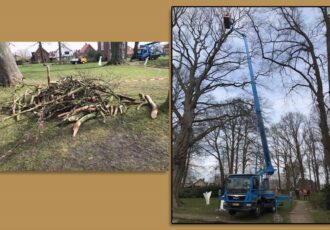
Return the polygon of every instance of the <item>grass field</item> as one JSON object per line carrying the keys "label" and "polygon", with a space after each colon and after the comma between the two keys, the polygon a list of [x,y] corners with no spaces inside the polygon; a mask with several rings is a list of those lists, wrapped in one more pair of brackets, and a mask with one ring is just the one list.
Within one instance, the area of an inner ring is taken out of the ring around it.
{"label": "grass field", "polygon": [[[140,92],[150,95],[159,107],[158,118],[153,121],[150,117],[150,108],[144,107],[138,111],[133,108],[129,109],[126,114],[112,118],[108,118],[105,124],[98,120],[92,120],[85,123],[81,128],[76,138],[72,138],[72,126],[58,127],[54,121],[47,122],[42,135],[37,139],[37,126],[36,119],[30,116],[26,116],[19,123],[13,119],[0,123],[0,157],[5,154],[10,156],[0,161],[0,171],[136,171],[162,171],[168,169],[169,163],[168,145],[169,141],[169,118],[167,109],[163,104],[168,94],[169,80],[169,69],[148,68],[140,65],[98,66],[96,62],[78,65],[51,65],[51,80],[55,81],[61,77],[69,75],[82,75],[86,77],[97,77],[107,80],[113,80],[117,86],[116,92],[137,98]],[[24,84],[46,84],[46,67],[40,64],[19,66],[24,78]],[[11,99],[15,88],[0,88],[0,105]],[[160,78],[160,80],[147,80],[152,78]],[[0,119],[4,117],[0,111]]]}
{"label": "grass field", "polygon": [[[234,216],[230,216],[227,212],[223,211],[218,211],[219,207],[219,200],[216,198],[211,198],[210,205],[205,205],[205,198],[186,198],[182,199],[183,205],[177,209],[174,210],[173,214],[174,218],[173,222],[178,223],[273,223],[273,213],[267,211],[261,216],[257,218],[252,215],[248,213],[238,213]],[[289,223],[288,214],[292,209],[292,205],[286,201],[283,206],[278,209],[278,214],[282,216],[284,223]]]}

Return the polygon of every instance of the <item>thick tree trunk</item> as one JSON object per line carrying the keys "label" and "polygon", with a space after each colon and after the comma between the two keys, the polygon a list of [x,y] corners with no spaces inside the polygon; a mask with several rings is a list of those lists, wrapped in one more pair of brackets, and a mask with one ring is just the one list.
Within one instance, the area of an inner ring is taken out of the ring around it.
{"label": "thick tree trunk", "polygon": [[128,45],[127,47],[128,43],[126,41],[125,43],[124,56],[125,59],[127,59],[127,57]]}
{"label": "thick tree trunk", "polygon": [[194,109],[189,105],[188,100],[190,99],[186,99],[185,104],[185,112],[182,118],[183,121],[180,132],[177,136],[173,148],[173,157],[172,192],[172,205],[174,209],[180,205],[179,200],[179,190],[184,173],[187,159],[189,146],[192,133],[192,123],[194,119],[193,111]]}
{"label": "thick tree trunk", "polygon": [[184,165],[176,164],[173,165],[172,178],[172,208],[174,209],[179,207],[180,206],[179,193],[180,186],[182,177],[183,177],[184,171]]}
{"label": "thick tree trunk", "polygon": [[186,164],[183,177],[181,187],[185,187],[184,186],[186,183],[186,181],[188,173],[190,161],[190,155],[192,154],[188,153],[187,160],[186,159]]}
{"label": "thick tree trunk", "polygon": [[137,57],[138,50],[139,42],[135,42],[133,52],[133,56],[132,54],[131,60],[134,59],[138,58]]}
{"label": "thick tree trunk", "polygon": [[123,43],[121,42],[111,42],[111,56],[110,61],[107,62],[108,65],[116,65],[124,63],[123,54]]}
{"label": "thick tree trunk", "polygon": [[0,42],[0,86],[12,86],[22,81],[23,77],[21,73],[16,64],[14,57],[11,52],[9,46],[9,44],[5,42]]}

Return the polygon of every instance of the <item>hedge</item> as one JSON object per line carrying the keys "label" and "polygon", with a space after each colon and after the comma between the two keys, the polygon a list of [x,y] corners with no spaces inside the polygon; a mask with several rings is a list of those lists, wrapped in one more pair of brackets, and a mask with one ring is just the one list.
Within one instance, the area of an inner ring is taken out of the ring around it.
{"label": "hedge", "polygon": [[204,198],[203,193],[206,192],[212,191],[211,197],[218,197],[218,193],[220,188],[219,186],[208,186],[204,187],[199,187],[185,188],[181,188],[179,191],[179,197],[182,198]]}

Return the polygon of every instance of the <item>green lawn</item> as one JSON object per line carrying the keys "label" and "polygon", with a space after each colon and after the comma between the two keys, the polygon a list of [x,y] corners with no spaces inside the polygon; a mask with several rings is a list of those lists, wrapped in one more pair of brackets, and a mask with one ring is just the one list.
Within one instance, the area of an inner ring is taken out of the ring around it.
{"label": "green lawn", "polygon": [[[42,134],[37,139],[37,120],[30,115],[17,122],[12,119],[0,123],[0,158],[5,154],[10,156],[0,161],[0,171],[126,171],[160,171],[167,170],[169,165],[169,154],[168,150],[169,136],[169,118],[168,113],[163,104],[168,94],[169,80],[149,81],[131,81],[152,78],[169,78],[169,70],[130,65],[110,66],[98,66],[96,62],[78,65],[51,65],[51,80],[58,80],[61,76],[74,75],[82,75],[86,77],[98,77],[107,80],[112,80],[118,85],[115,92],[138,98],[138,93],[142,92],[150,95],[155,102],[160,108],[157,119],[153,120],[150,117],[150,108],[144,107],[138,111],[134,108],[130,108],[126,114],[112,118],[108,118],[105,125],[99,120],[92,120],[85,123],[81,128],[76,138],[72,138],[72,126],[57,127],[55,121],[47,122]],[[40,64],[20,66],[26,84],[46,84],[46,67]],[[9,100],[12,96],[14,88],[0,88],[0,105]],[[0,111],[0,119],[6,116]]]}
{"label": "green lawn", "polygon": [[162,56],[157,59],[155,60],[149,60],[147,64],[147,66],[154,67],[166,68],[167,67],[168,69],[169,63],[168,64],[169,56]]}
{"label": "green lawn", "polygon": [[[210,222],[219,223],[223,222],[227,223],[273,223],[273,213],[266,211],[261,217],[257,218],[247,213],[238,213],[234,216],[230,216],[227,212],[223,211],[218,211],[219,205],[219,200],[216,198],[211,198],[210,205],[205,205],[205,198],[185,198],[180,200],[184,203],[181,207],[174,210],[173,215],[179,217],[173,222],[184,223],[198,223]],[[284,223],[289,223],[288,214],[291,211],[292,207],[288,202],[285,202],[283,206],[278,209],[278,213],[283,217]],[[179,218],[182,217],[182,219]],[[188,218],[191,217],[191,219]]]}
{"label": "green lawn", "polygon": [[[146,68],[142,65],[128,65],[105,66],[98,66],[98,63],[88,63],[84,64],[79,64],[75,65],[71,64],[60,65],[56,64],[48,64],[50,65],[52,80],[55,80],[63,76],[82,73],[86,75],[92,75],[107,78],[111,77],[115,79],[121,80],[144,79],[155,77],[169,77],[169,71],[167,70],[155,68]],[[29,65],[20,66],[20,69],[25,78],[26,83],[30,84],[33,83],[39,83],[46,80],[46,67],[41,64],[35,64]]]}

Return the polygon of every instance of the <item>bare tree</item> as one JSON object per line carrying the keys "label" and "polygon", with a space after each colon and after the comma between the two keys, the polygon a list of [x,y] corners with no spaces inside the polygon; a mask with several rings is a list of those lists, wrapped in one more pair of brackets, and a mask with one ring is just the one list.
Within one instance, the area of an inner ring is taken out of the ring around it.
{"label": "bare tree", "polygon": [[22,81],[23,77],[20,71],[17,66],[13,55],[12,54],[8,43],[4,42],[0,42],[0,86],[12,86]]}
{"label": "bare tree", "polygon": [[[324,24],[320,23],[316,18],[312,18],[309,23],[303,20],[308,10],[310,15],[318,15],[310,12],[315,9],[305,9],[294,7],[288,8],[278,8],[272,9],[272,17],[267,16],[261,19],[254,15],[250,14],[253,28],[257,35],[260,45],[262,57],[279,69],[286,85],[290,87],[290,91],[300,88],[308,89],[311,93],[316,102],[319,115],[319,124],[322,136],[322,141],[324,152],[324,157],[329,167],[330,165],[330,140],[329,127],[327,117],[327,110],[328,106],[325,100],[325,81],[327,72],[325,71],[329,56],[325,54],[324,48],[329,42],[329,29],[326,33],[327,43],[324,39]],[[329,16],[326,8],[321,8],[320,15],[324,17],[324,22],[328,23]]]}
{"label": "bare tree", "polygon": [[320,151],[319,145],[320,141],[319,135],[318,132],[318,128],[313,125],[314,120],[313,122],[311,119],[305,124],[303,134],[304,141],[306,145],[306,154],[308,158],[308,165],[310,173],[310,181],[313,173],[313,178],[315,179],[316,185],[316,190],[320,190],[320,167],[322,167],[322,165],[318,156]]}
{"label": "bare tree", "polygon": [[[172,44],[173,56],[172,60],[173,84],[173,104],[173,148],[172,199],[173,209],[179,205],[178,189],[182,179],[185,169],[188,149],[212,131],[223,124],[224,120],[230,119],[228,115],[224,114],[212,116],[208,114],[209,109],[216,106],[221,110],[221,105],[208,103],[207,98],[209,94],[217,88],[228,87],[241,87],[247,83],[238,82],[233,78],[228,77],[228,75],[238,69],[242,62],[241,53],[225,42],[233,30],[225,30],[222,21],[224,9],[208,8],[188,8],[182,13],[173,7],[172,16],[172,27],[173,35]],[[232,14],[238,23],[242,16],[244,10],[235,8],[231,8]],[[213,126],[206,126],[204,122],[217,121]]]}
{"label": "bare tree", "polygon": [[[223,185],[226,174],[232,174],[235,170],[235,173],[240,172],[244,173],[249,159],[249,147],[253,142],[251,134],[255,132],[255,127],[251,127],[251,120],[253,124],[252,112],[244,116],[240,116],[242,113],[241,108],[247,106],[250,102],[246,102],[242,99],[227,100],[228,105],[231,102],[237,104],[239,100],[241,100],[242,107],[240,108],[236,106],[229,106],[223,109],[225,114],[232,116],[234,118],[225,122],[223,126],[219,127],[210,133],[201,141],[205,144],[200,145],[207,155],[214,157],[218,163],[217,169],[219,169],[220,181]],[[248,111],[247,107],[244,111]],[[211,122],[210,126],[212,126]]]}
{"label": "bare tree", "polygon": [[[20,49],[22,50],[18,50],[15,54],[15,59],[16,61],[20,60],[22,63],[22,65],[29,60],[29,53],[28,49]],[[16,57],[18,56],[19,58]],[[17,54],[19,55],[16,55]]]}

